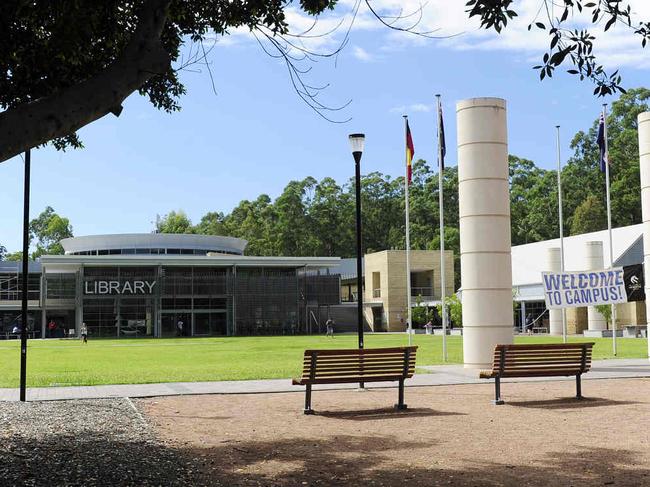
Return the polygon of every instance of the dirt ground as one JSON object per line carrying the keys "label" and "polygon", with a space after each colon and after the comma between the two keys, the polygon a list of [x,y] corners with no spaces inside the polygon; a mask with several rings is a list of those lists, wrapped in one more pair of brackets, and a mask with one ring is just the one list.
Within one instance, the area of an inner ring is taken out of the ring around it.
{"label": "dirt ground", "polygon": [[139,402],[165,444],[183,450],[200,462],[206,484],[237,486],[341,485],[478,486],[650,486],[650,379],[583,380],[584,401],[573,400],[575,382],[504,383],[502,389],[506,405],[492,406],[493,384],[406,388],[407,412],[393,411],[397,389],[314,391],[312,403],[317,415],[302,415],[304,393],[191,396],[152,399]]}

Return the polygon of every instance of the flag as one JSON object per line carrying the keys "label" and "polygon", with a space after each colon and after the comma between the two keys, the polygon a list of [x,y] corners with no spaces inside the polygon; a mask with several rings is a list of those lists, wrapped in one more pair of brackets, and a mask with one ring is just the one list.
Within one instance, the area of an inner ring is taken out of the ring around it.
{"label": "flag", "polygon": [[606,172],[606,164],[608,164],[608,156],[606,148],[607,144],[605,138],[605,118],[603,113],[601,113],[600,118],[599,126],[598,130],[597,143],[600,149],[600,168],[601,172]]}
{"label": "flag", "polygon": [[439,128],[438,141],[440,149],[440,170],[444,169],[444,160],[446,153],[446,148],[443,117],[442,108],[439,104],[438,116],[439,116],[438,124]]}
{"label": "flag", "polygon": [[414,154],[414,147],[412,139],[409,125],[407,119],[406,124],[406,161],[407,167],[407,184],[410,185],[412,177],[412,169],[411,162],[413,158]]}

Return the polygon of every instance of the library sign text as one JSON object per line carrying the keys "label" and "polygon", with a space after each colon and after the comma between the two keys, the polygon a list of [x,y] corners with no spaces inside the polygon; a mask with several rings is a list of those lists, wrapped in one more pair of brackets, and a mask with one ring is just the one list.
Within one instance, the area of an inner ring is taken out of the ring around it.
{"label": "library sign text", "polygon": [[119,294],[123,295],[152,294],[157,281],[136,280],[123,282],[115,280],[99,280],[97,281],[86,281],[84,284],[84,294],[89,295],[114,295]]}

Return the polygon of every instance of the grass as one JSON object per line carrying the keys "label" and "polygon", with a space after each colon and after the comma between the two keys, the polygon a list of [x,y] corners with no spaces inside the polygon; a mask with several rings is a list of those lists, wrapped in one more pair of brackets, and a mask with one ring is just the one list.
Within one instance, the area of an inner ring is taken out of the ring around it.
{"label": "grass", "polygon": [[[338,335],[333,340],[321,336],[148,339],[90,340],[86,346],[76,340],[33,340],[28,343],[28,387],[199,381],[286,378],[299,375],[302,355],[306,348],[356,348],[357,340],[356,335]],[[20,355],[19,341],[0,341],[0,387],[18,387]],[[417,365],[431,365],[442,364],[442,336],[415,335],[413,342],[419,346]],[[618,358],[647,358],[647,339],[618,339]],[[407,345],[408,336],[402,334],[366,335],[366,348]],[[611,339],[584,339],[571,338],[571,342],[595,340],[594,359],[613,358]],[[449,363],[462,363],[462,337],[447,337]],[[560,342],[561,338],[549,337],[516,337],[516,343],[547,343]]]}

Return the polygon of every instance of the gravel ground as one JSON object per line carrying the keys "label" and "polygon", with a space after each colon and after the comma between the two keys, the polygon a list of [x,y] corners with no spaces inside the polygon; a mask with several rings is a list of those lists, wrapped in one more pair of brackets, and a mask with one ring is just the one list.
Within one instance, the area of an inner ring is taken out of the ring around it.
{"label": "gravel ground", "polygon": [[315,416],[302,415],[302,393],[192,396],[149,399],[139,403],[169,446],[176,445],[194,457],[209,481],[230,487],[371,486],[553,487],[558,486],[587,487],[600,486],[629,487],[650,486],[649,379],[584,380],[584,401],[574,399],[575,381],[502,384],[506,405],[492,406],[493,384],[406,388],[407,411],[395,412],[391,406],[397,398],[397,389],[314,391]]}
{"label": "gravel ground", "polygon": [[193,461],[178,449],[165,446],[156,439],[153,429],[127,399],[105,399],[49,402],[17,403],[0,403],[0,486],[108,486],[197,485]]}

